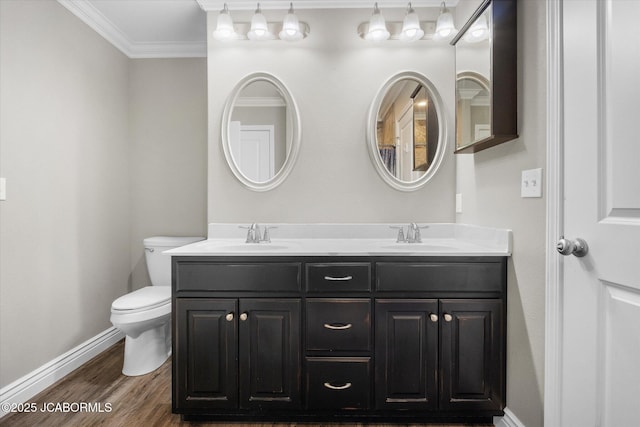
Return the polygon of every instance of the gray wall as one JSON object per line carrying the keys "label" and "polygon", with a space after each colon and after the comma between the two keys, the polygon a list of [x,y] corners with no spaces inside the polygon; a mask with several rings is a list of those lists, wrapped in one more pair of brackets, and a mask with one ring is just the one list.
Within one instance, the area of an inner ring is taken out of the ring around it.
{"label": "gray wall", "polygon": [[206,236],[206,167],[207,103],[206,58],[188,59],[139,59],[130,61],[129,108],[131,159],[132,226],[131,231],[131,259],[133,268],[131,287],[136,289],[150,284],[145,262],[142,241],[145,237],[160,235],[189,236]]}
{"label": "gray wall", "polygon": [[130,269],[129,249],[131,216],[127,104],[128,59],[95,32],[55,1],[0,1],[0,161],[1,175],[7,178],[8,199],[0,204],[0,385],[5,385],[58,356],[109,327],[110,301],[126,292]]}
{"label": "gray wall", "polygon": [[546,198],[524,199],[520,197],[521,170],[544,167],[546,162],[546,43],[546,3],[537,1],[519,1],[518,5],[519,139],[473,154],[457,155],[457,192],[463,194],[463,213],[457,215],[457,222],[508,228],[513,230],[514,249],[508,270],[508,300],[507,407],[528,427],[543,426],[545,294],[545,268]]}
{"label": "gray wall", "polygon": [[119,296],[149,283],[143,256],[142,238],[154,235],[206,235],[206,59],[130,60],[55,1],[0,1],[0,9],[0,175],[7,178],[8,200],[0,203],[0,388],[110,327],[110,303]]}
{"label": "gray wall", "polygon": [[[297,15],[311,26],[311,36],[298,43],[273,42],[257,43],[223,43],[209,40],[209,144],[208,221],[213,222],[382,222],[388,221],[454,222],[455,176],[451,140],[440,172],[421,190],[411,193],[396,191],[383,182],[374,169],[367,150],[365,135],[367,112],[377,92],[387,79],[400,71],[413,70],[421,72],[434,83],[445,103],[449,135],[453,135],[453,102],[454,78],[453,49],[448,43],[418,42],[411,44],[392,42],[375,45],[360,39],[356,31],[357,25],[369,18],[370,10],[299,10]],[[235,179],[225,161],[220,142],[220,122],[226,99],[236,84],[246,75],[258,71],[273,73],[286,85],[299,106],[302,124],[302,143],[298,160],[291,174],[282,185],[273,191],[258,193],[246,189]],[[384,11],[388,20],[401,20],[405,10],[398,9],[395,13]],[[209,30],[216,25],[217,12],[208,15]],[[236,12],[234,19],[238,21],[251,19]],[[267,17],[275,22],[282,18],[277,14]]]}

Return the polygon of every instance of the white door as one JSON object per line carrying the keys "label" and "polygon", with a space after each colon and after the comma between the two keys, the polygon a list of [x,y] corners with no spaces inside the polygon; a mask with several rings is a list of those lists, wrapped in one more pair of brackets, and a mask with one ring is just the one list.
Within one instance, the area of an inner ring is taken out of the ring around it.
{"label": "white door", "polygon": [[561,84],[564,89],[564,153],[563,220],[559,229],[568,239],[583,238],[590,248],[585,257],[559,255],[559,330],[558,367],[549,363],[548,369],[557,368],[557,378],[546,376],[557,388],[558,401],[550,401],[553,391],[546,398],[546,408],[555,413],[555,419],[547,418],[547,426],[586,427],[592,426],[629,427],[640,425],[640,76],[640,0],[563,0],[561,7],[561,28],[564,66]]}
{"label": "white door", "polygon": [[230,133],[229,131],[231,150],[232,154],[237,166],[248,179],[257,182],[265,182],[272,178],[274,174],[274,125],[241,125],[241,123],[233,120],[230,124]]}

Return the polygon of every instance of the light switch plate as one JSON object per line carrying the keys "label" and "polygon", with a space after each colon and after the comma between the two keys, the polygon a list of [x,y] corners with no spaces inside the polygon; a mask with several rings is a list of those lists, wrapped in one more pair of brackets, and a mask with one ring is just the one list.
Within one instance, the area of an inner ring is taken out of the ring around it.
{"label": "light switch plate", "polygon": [[538,198],[542,197],[542,168],[527,170],[522,171],[521,186],[521,198]]}
{"label": "light switch plate", "polygon": [[0,178],[0,201],[5,201],[6,199],[6,178]]}

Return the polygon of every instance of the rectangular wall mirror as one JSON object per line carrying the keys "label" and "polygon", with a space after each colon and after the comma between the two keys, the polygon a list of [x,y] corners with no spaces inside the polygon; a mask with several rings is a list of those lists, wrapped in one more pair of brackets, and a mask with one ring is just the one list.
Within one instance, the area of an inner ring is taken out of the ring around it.
{"label": "rectangular wall mirror", "polygon": [[450,44],[455,45],[456,74],[456,153],[476,152],[496,145],[517,138],[517,47],[516,0],[484,0]]}

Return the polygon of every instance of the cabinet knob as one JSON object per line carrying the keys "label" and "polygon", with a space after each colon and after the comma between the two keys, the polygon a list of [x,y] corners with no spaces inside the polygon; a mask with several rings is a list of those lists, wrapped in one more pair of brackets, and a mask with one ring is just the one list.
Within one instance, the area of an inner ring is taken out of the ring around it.
{"label": "cabinet knob", "polygon": [[436,322],[438,321],[438,317],[437,315],[432,313],[431,315],[430,313],[430,319],[432,322]]}
{"label": "cabinet knob", "polygon": [[451,322],[453,318],[452,315],[451,315],[447,313],[448,314],[444,314],[444,320],[447,322]]}
{"label": "cabinet knob", "polygon": [[248,314],[246,313],[242,313],[240,316],[240,320],[242,321],[246,321],[248,317]]}
{"label": "cabinet knob", "polygon": [[234,314],[232,313],[228,313],[226,316],[226,320],[229,322],[231,322],[234,318]]}

